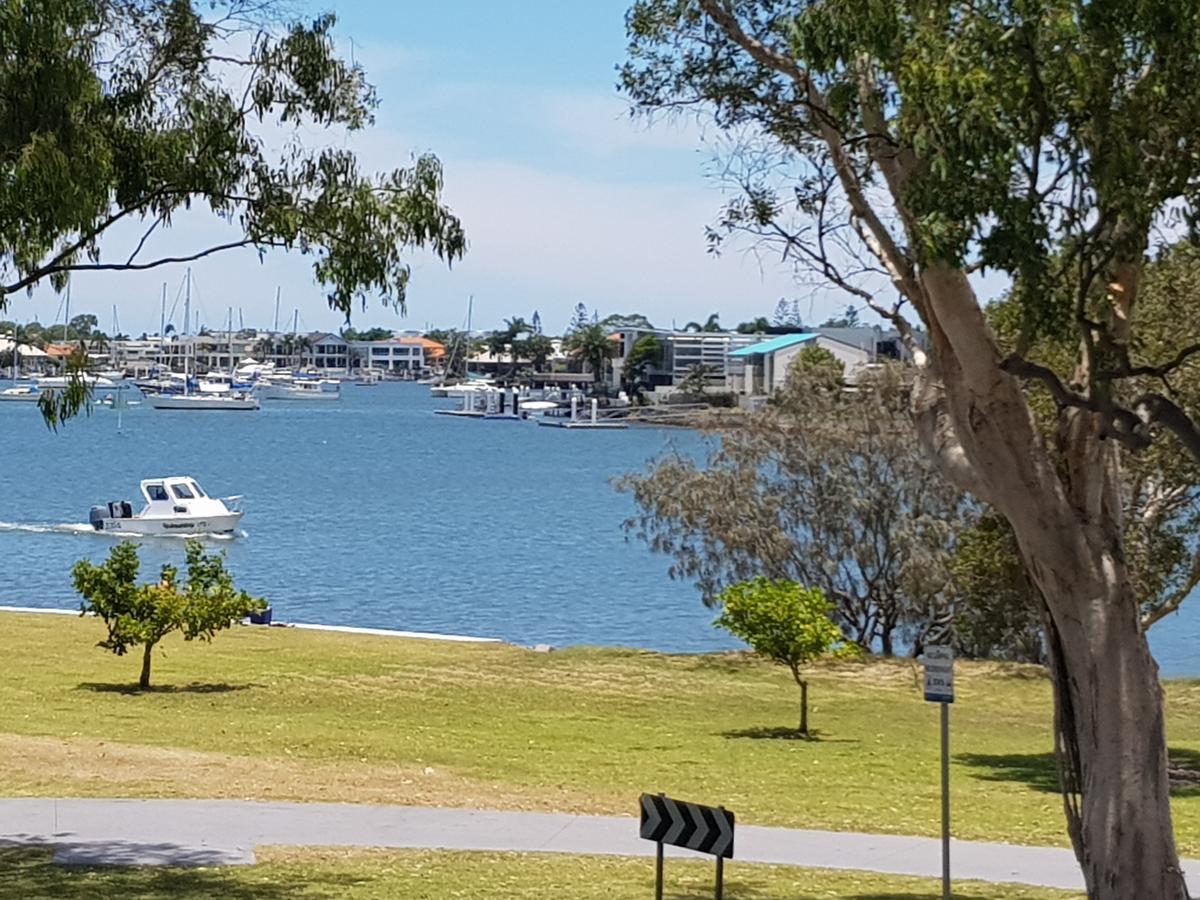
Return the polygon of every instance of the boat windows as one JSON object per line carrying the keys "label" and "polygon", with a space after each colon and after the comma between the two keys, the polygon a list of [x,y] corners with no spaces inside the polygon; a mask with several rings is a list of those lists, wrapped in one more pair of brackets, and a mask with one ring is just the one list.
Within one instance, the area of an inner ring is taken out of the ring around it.
{"label": "boat windows", "polygon": [[197,483],[193,481],[188,483],[191,488],[195,493],[196,497],[203,498],[207,496]]}
{"label": "boat windows", "polygon": [[194,499],[194,495],[187,485],[182,483],[172,485],[172,490],[178,499]]}
{"label": "boat windows", "polygon": [[166,501],[170,498],[162,484],[151,484],[146,487],[147,495],[151,501]]}

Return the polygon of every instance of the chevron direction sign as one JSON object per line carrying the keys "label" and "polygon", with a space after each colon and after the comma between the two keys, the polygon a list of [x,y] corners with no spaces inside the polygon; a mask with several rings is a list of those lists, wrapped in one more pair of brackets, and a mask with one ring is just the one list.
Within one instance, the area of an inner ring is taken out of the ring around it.
{"label": "chevron direction sign", "polygon": [[723,860],[733,857],[735,818],[733,813],[721,807],[711,807],[672,799],[662,795],[643,794],[640,798],[640,837],[656,842],[656,876],[655,899],[663,900],[663,845],[667,844],[713,855],[716,859],[715,899],[723,900]]}
{"label": "chevron direction sign", "polygon": [[733,858],[735,816],[731,811],[672,799],[661,795],[643,794],[640,799],[641,811],[641,838],[726,858]]}

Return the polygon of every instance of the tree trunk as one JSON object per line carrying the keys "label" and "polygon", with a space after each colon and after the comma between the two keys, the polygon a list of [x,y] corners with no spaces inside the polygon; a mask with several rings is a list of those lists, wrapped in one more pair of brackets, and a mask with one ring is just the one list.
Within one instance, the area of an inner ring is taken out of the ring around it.
{"label": "tree trunk", "polygon": [[144,647],[142,666],[139,682],[139,688],[143,689],[149,689],[150,684],[151,667],[153,644],[148,642]]}
{"label": "tree trunk", "polygon": [[[1051,615],[1050,654],[1055,697],[1056,743],[1070,837],[1084,874],[1089,900],[1187,900],[1188,895],[1179,865],[1172,824],[1162,698],[1158,673],[1139,621],[1137,604],[1122,565],[1095,564],[1090,572],[1080,572],[1078,561],[1048,560],[1045,555],[1030,555],[1031,568],[1040,583],[1052,582],[1056,594],[1047,594]],[[1062,611],[1074,609],[1086,614],[1064,615]]]}
{"label": "tree trunk", "polygon": [[808,682],[800,679],[799,683],[801,690],[801,710],[799,732],[806,737],[809,733],[808,724]]}

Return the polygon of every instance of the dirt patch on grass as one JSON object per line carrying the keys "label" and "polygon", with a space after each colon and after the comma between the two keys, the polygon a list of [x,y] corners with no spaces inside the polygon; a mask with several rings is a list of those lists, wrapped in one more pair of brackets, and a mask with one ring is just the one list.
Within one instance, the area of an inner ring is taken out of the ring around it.
{"label": "dirt patch on grass", "polygon": [[366,760],[331,763],[301,759],[251,758],[236,755],[102,741],[85,737],[57,738],[0,733],[0,791],[9,796],[51,796],[168,797],[349,802],[593,813],[628,812],[623,807],[551,786],[518,787],[484,783],[443,769],[378,765]]}

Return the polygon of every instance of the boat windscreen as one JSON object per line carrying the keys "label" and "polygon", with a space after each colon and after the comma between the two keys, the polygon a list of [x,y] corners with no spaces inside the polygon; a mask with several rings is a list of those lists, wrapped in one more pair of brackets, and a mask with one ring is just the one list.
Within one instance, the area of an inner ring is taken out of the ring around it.
{"label": "boat windscreen", "polygon": [[193,494],[186,484],[181,483],[172,485],[172,490],[178,499],[193,499],[194,495]]}
{"label": "boat windscreen", "polygon": [[193,481],[188,483],[192,489],[195,493],[197,497],[203,498],[207,496],[205,493],[196,482]]}

